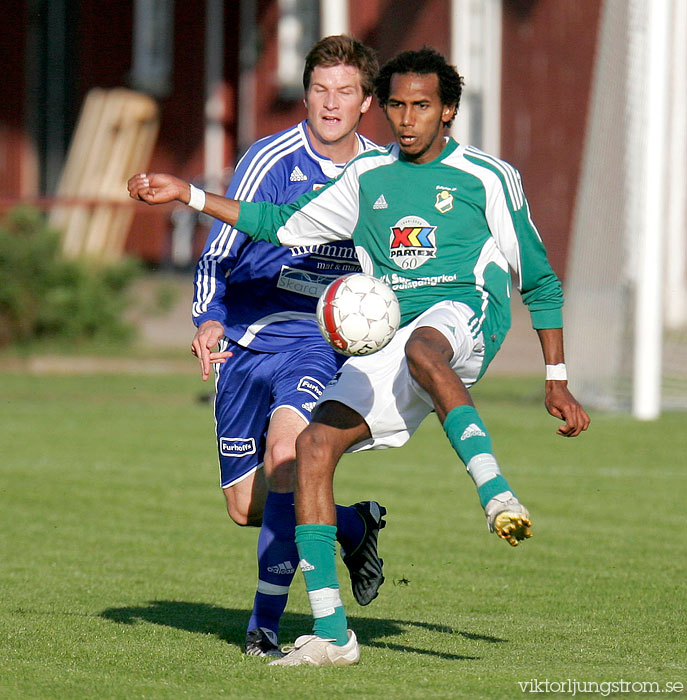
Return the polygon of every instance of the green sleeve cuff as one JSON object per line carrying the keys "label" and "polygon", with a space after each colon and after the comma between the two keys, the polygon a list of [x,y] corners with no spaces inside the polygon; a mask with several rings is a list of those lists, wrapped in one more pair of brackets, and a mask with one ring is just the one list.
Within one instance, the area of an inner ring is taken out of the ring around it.
{"label": "green sleeve cuff", "polygon": [[247,202],[241,201],[239,217],[235,226],[236,229],[242,232],[253,240],[262,240],[269,241],[278,245],[280,243],[275,235],[271,235],[271,230],[265,230],[263,219],[263,203],[259,202]]}
{"label": "green sleeve cuff", "polygon": [[555,308],[553,309],[531,310],[530,311],[532,326],[535,330],[553,328],[563,328],[563,323],[562,312],[561,308]]}
{"label": "green sleeve cuff", "polygon": [[252,238],[253,236],[253,231],[258,227],[259,209],[254,203],[241,201],[240,206],[240,210],[239,217],[236,223],[235,228]]}

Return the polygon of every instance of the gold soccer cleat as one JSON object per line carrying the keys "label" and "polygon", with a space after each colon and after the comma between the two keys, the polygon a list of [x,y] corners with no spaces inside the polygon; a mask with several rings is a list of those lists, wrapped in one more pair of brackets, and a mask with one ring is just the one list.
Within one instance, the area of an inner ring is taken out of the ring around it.
{"label": "gold soccer cleat", "polygon": [[532,537],[530,516],[528,511],[518,500],[512,492],[508,491],[494,497],[486,504],[485,511],[489,531],[493,532],[513,546],[517,546],[523,540]]}
{"label": "gold soccer cleat", "polygon": [[518,546],[519,542],[532,536],[530,528],[532,522],[526,517],[510,512],[503,512],[496,516],[494,523],[494,531],[500,538],[504,539],[513,546]]}

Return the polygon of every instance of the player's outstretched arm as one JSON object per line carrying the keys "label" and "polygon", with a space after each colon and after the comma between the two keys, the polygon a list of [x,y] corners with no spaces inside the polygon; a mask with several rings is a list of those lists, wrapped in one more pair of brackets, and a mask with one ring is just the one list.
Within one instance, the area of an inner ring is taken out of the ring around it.
{"label": "player's outstretched arm", "polygon": [[[128,190],[131,198],[142,201],[150,205],[155,205],[177,201],[189,205],[191,197],[191,188],[190,184],[174,176],[163,173],[138,173],[130,178],[128,182]],[[235,225],[239,217],[240,205],[238,201],[229,199],[210,193],[204,193],[204,204],[201,211],[230,224]]]}
{"label": "player's outstretched arm", "polygon": [[[591,420],[583,408],[567,388],[567,379],[547,379],[546,384],[545,404],[549,413],[565,423],[557,429],[558,434],[568,437],[575,437],[587,429]],[[563,337],[562,329],[537,329],[546,365],[555,367],[564,364]],[[555,370],[552,374],[556,374]]]}

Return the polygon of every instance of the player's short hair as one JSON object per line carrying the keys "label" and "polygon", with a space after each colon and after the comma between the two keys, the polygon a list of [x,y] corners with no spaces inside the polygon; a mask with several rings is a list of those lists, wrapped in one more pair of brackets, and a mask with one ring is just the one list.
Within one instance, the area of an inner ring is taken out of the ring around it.
{"label": "player's short hair", "polygon": [[335,35],[326,37],[318,41],[311,49],[306,57],[303,75],[303,84],[305,92],[309,90],[312,73],[315,67],[319,66],[328,67],[341,64],[351,66],[359,70],[361,77],[361,85],[365,96],[372,95],[374,87],[374,83],[379,67],[375,51],[352,37],[345,35]]}
{"label": "player's short hair", "polygon": [[403,52],[386,62],[381,68],[375,80],[375,94],[381,107],[385,107],[389,101],[391,79],[394,74],[407,74],[411,73],[425,75],[435,73],[439,81],[439,95],[443,105],[455,105],[454,113],[446,125],[450,126],[455,118],[461,97],[463,84],[463,78],[454,66],[448,64],[444,56],[432,48],[426,46],[419,50]]}

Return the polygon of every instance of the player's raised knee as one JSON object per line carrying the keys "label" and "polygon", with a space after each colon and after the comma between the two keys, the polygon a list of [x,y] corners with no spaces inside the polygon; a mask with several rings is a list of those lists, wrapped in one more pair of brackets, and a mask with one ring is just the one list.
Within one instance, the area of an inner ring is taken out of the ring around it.
{"label": "player's raised knee", "polygon": [[331,441],[328,437],[329,430],[327,427],[317,423],[312,423],[297,437],[296,447],[298,458],[299,468],[302,472],[302,465],[317,464],[330,461],[333,453]]}
{"label": "player's raised knee", "polygon": [[424,376],[431,376],[444,367],[447,363],[452,353],[449,343],[442,337],[437,339],[434,334],[426,333],[422,331],[434,331],[434,329],[426,328],[419,328],[412,334],[405,347],[405,355],[411,375],[417,380]]}

